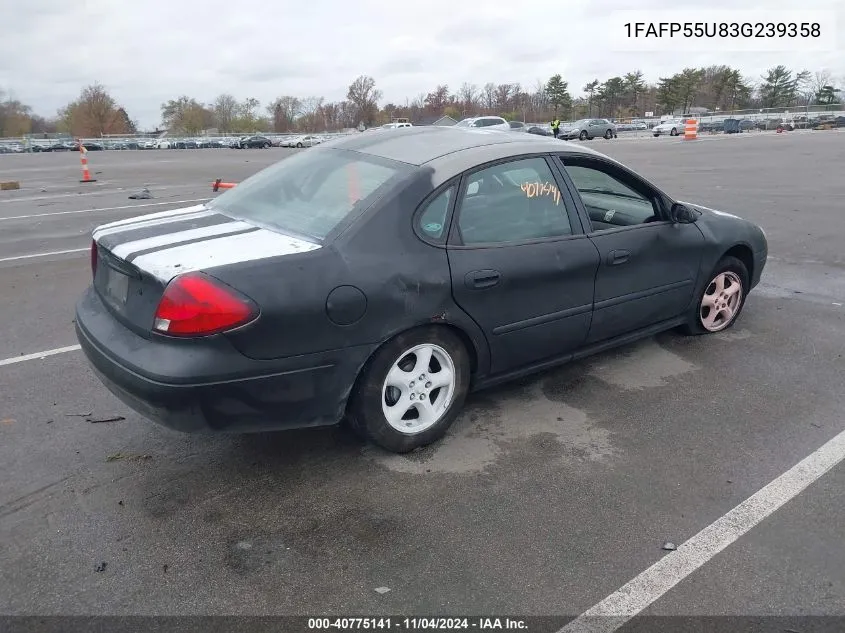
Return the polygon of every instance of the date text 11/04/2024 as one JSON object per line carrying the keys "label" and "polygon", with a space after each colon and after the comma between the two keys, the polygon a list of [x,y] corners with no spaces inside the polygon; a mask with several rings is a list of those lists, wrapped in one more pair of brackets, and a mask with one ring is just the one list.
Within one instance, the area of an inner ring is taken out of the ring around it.
{"label": "date text 11/04/2024", "polygon": [[488,630],[527,630],[528,626],[525,620],[512,618],[484,617],[471,618],[461,617],[403,617],[399,618],[387,617],[368,617],[330,618],[308,618],[308,629],[313,630]]}
{"label": "date text 11/04/2024", "polygon": [[661,38],[666,37],[701,38],[821,38],[821,25],[817,22],[715,22],[628,22],[623,25],[628,38]]}

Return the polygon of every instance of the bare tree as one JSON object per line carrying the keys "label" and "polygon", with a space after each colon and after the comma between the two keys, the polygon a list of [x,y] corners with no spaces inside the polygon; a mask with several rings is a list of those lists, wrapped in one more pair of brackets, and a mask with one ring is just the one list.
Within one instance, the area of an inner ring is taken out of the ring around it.
{"label": "bare tree", "polygon": [[101,136],[109,132],[109,124],[113,121],[117,107],[115,101],[102,84],[95,84],[84,87],[76,103],[74,110],[75,123],[81,133],[87,136]]}
{"label": "bare tree", "polygon": [[316,131],[318,127],[326,127],[325,122],[323,118],[321,109],[324,101],[323,97],[310,96],[302,100],[300,124],[305,131],[312,132]]}
{"label": "bare tree", "polygon": [[297,97],[285,95],[277,98],[266,108],[272,119],[272,124],[275,132],[286,132],[293,129],[296,119],[302,114],[302,106],[301,102]]}
{"label": "bare tree", "polygon": [[483,103],[484,107],[489,111],[494,109],[496,101],[496,85],[491,82],[487,82],[482,89]]}
{"label": "bare tree", "polygon": [[382,98],[382,93],[375,88],[375,81],[372,77],[361,75],[350,84],[347,94],[347,99],[358,108],[358,114],[360,121],[369,126],[374,120],[377,112],[378,102]]}
{"label": "bare tree", "polygon": [[812,78],[809,82],[809,90],[811,99],[815,98],[827,86],[833,85],[834,82],[832,73],[826,69],[815,72]]}
{"label": "bare tree", "polygon": [[219,129],[226,132],[231,131],[234,122],[238,114],[238,103],[235,97],[230,94],[225,93],[218,96],[215,101],[213,108],[216,124]]}
{"label": "bare tree", "polygon": [[162,122],[169,130],[176,132],[184,132],[190,134],[196,134],[211,126],[214,116],[212,111],[199,103],[196,99],[184,95],[178,98],[161,104]]}
{"label": "bare tree", "polygon": [[435,90],[427,94],[424,100],[426,108],[433,114],[442,114],[444,109],[449,102],[449,90],[447,85],[438,85]]}
{"label": "bare tree", "polygon": [[467,112],[470,112],[474,110],[478,96],[478,90],[477,85],[466,82],[464,82],[458,92],[458,97],[461,103],[461,107]]}

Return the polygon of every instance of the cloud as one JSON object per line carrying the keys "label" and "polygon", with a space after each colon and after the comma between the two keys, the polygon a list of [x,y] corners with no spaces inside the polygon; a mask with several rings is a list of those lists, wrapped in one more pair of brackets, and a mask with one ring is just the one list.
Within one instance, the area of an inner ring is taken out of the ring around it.
{"label": "cloud", "polygon": [[[732,64],[756,80],[769,67],[782,63],[794,69],[830,69],[837,77],[844,73],[842,51],[813,53],[625,52],[608,45],[606,36],[614,27],[612,13],[632,6],[623,0],[538,0],[526,6],[510,3],[465,4],[447,0],[433,0],[411,8],[366,0],[340,6],[336,0],[310,0],[304,3],[232,0],[84,0],[25,0],[0,19],[0,87],[47,116],[76,97],[84,85],[100,81],[144,127],[158,124],[161,102],[186,94],[208,103],[223,91],[240,98],[255,97],[265,104],[280,95],[321,95],[328,101],[344,99],[349,83],[361,73],[373,76],[386,101],[402,103],[445,83],[454,91],[464,82],[475,84],[517,82],[529,88],[559,72],[577,94],[586,82],[640,69],[651,82],[691,65]],[[681,9],[692,22],[703,11],[697,2],[684,6],[672,0],[640,0],[635,7],[646,20],[658,21],[668,12]],[[772,0],[743,9],[758,12],[761,20],[777,20],[781,11],[796,11],[794,2]],[[837,9],[842,0],[807,0],[798,9]],[[736,7],[735,0],[713,0],[707,7],[723,12]],[[845,45],[845,16],[840,8],[838,27],[839,41]]]}

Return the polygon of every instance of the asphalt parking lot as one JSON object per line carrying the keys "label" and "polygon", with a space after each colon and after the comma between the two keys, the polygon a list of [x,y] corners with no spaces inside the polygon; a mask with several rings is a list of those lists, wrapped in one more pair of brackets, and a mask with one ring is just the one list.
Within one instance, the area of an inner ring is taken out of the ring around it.
{"label": "asphalt parking lot", "polygon": [[[845,267],[843,218],[845,135],[836,131],[702,138],[692,143],[670,138],[588,142],[648,177],[672,195],[749,218],[765,228],[771,253],[767,270],[734,329],[710,337],[686,338],[670,333],[471,397],[467,411],[442,443],[407,456],[389,455],[361,443],[342,428],[234,437],[187,436],[154,426],[120,404],[94,377],[79,350],[40,357],[39,353],[74,345],[73,304],[89,281],[89,233],[98,223],[194,203],[210,197],[212,179],[240,180],[292,150],[203,150],[90,153],[96,183],[80,184],[78,154],[0,155],[0,180],[20,180],[22,190],[0,193],[0,460],[0,613],[49,615],[274,614],[460,614],[579,615],[670,554],[660,548],[668,540],[679,546],[845,431]],[[845,464],[837,460],[833,467],[674,583],[647,604],[644,615],[845,615]],[[146,185],[155,198],[134,201],[127,196]],[[126,418],[103,424],[87,419]]]}

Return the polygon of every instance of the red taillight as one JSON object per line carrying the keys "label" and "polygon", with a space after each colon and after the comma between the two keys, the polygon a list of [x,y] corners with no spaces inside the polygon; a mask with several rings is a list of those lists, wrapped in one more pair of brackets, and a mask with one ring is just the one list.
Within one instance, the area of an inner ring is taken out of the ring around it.
{"label": "red taillight", "polygon": [[173,336],[203,336],[226,331],[245,324],[255,319],[258,315],[258,310],[254,303],[221,282],[201,273],[187,273],[173,279],[167,286],[156,310],[154,321],[154,331]]}
{"label": "red taillight", "polygon": [[92,239],[90,254],[92,277],[96,275],[98,259],[98,249],[96,241]]}

